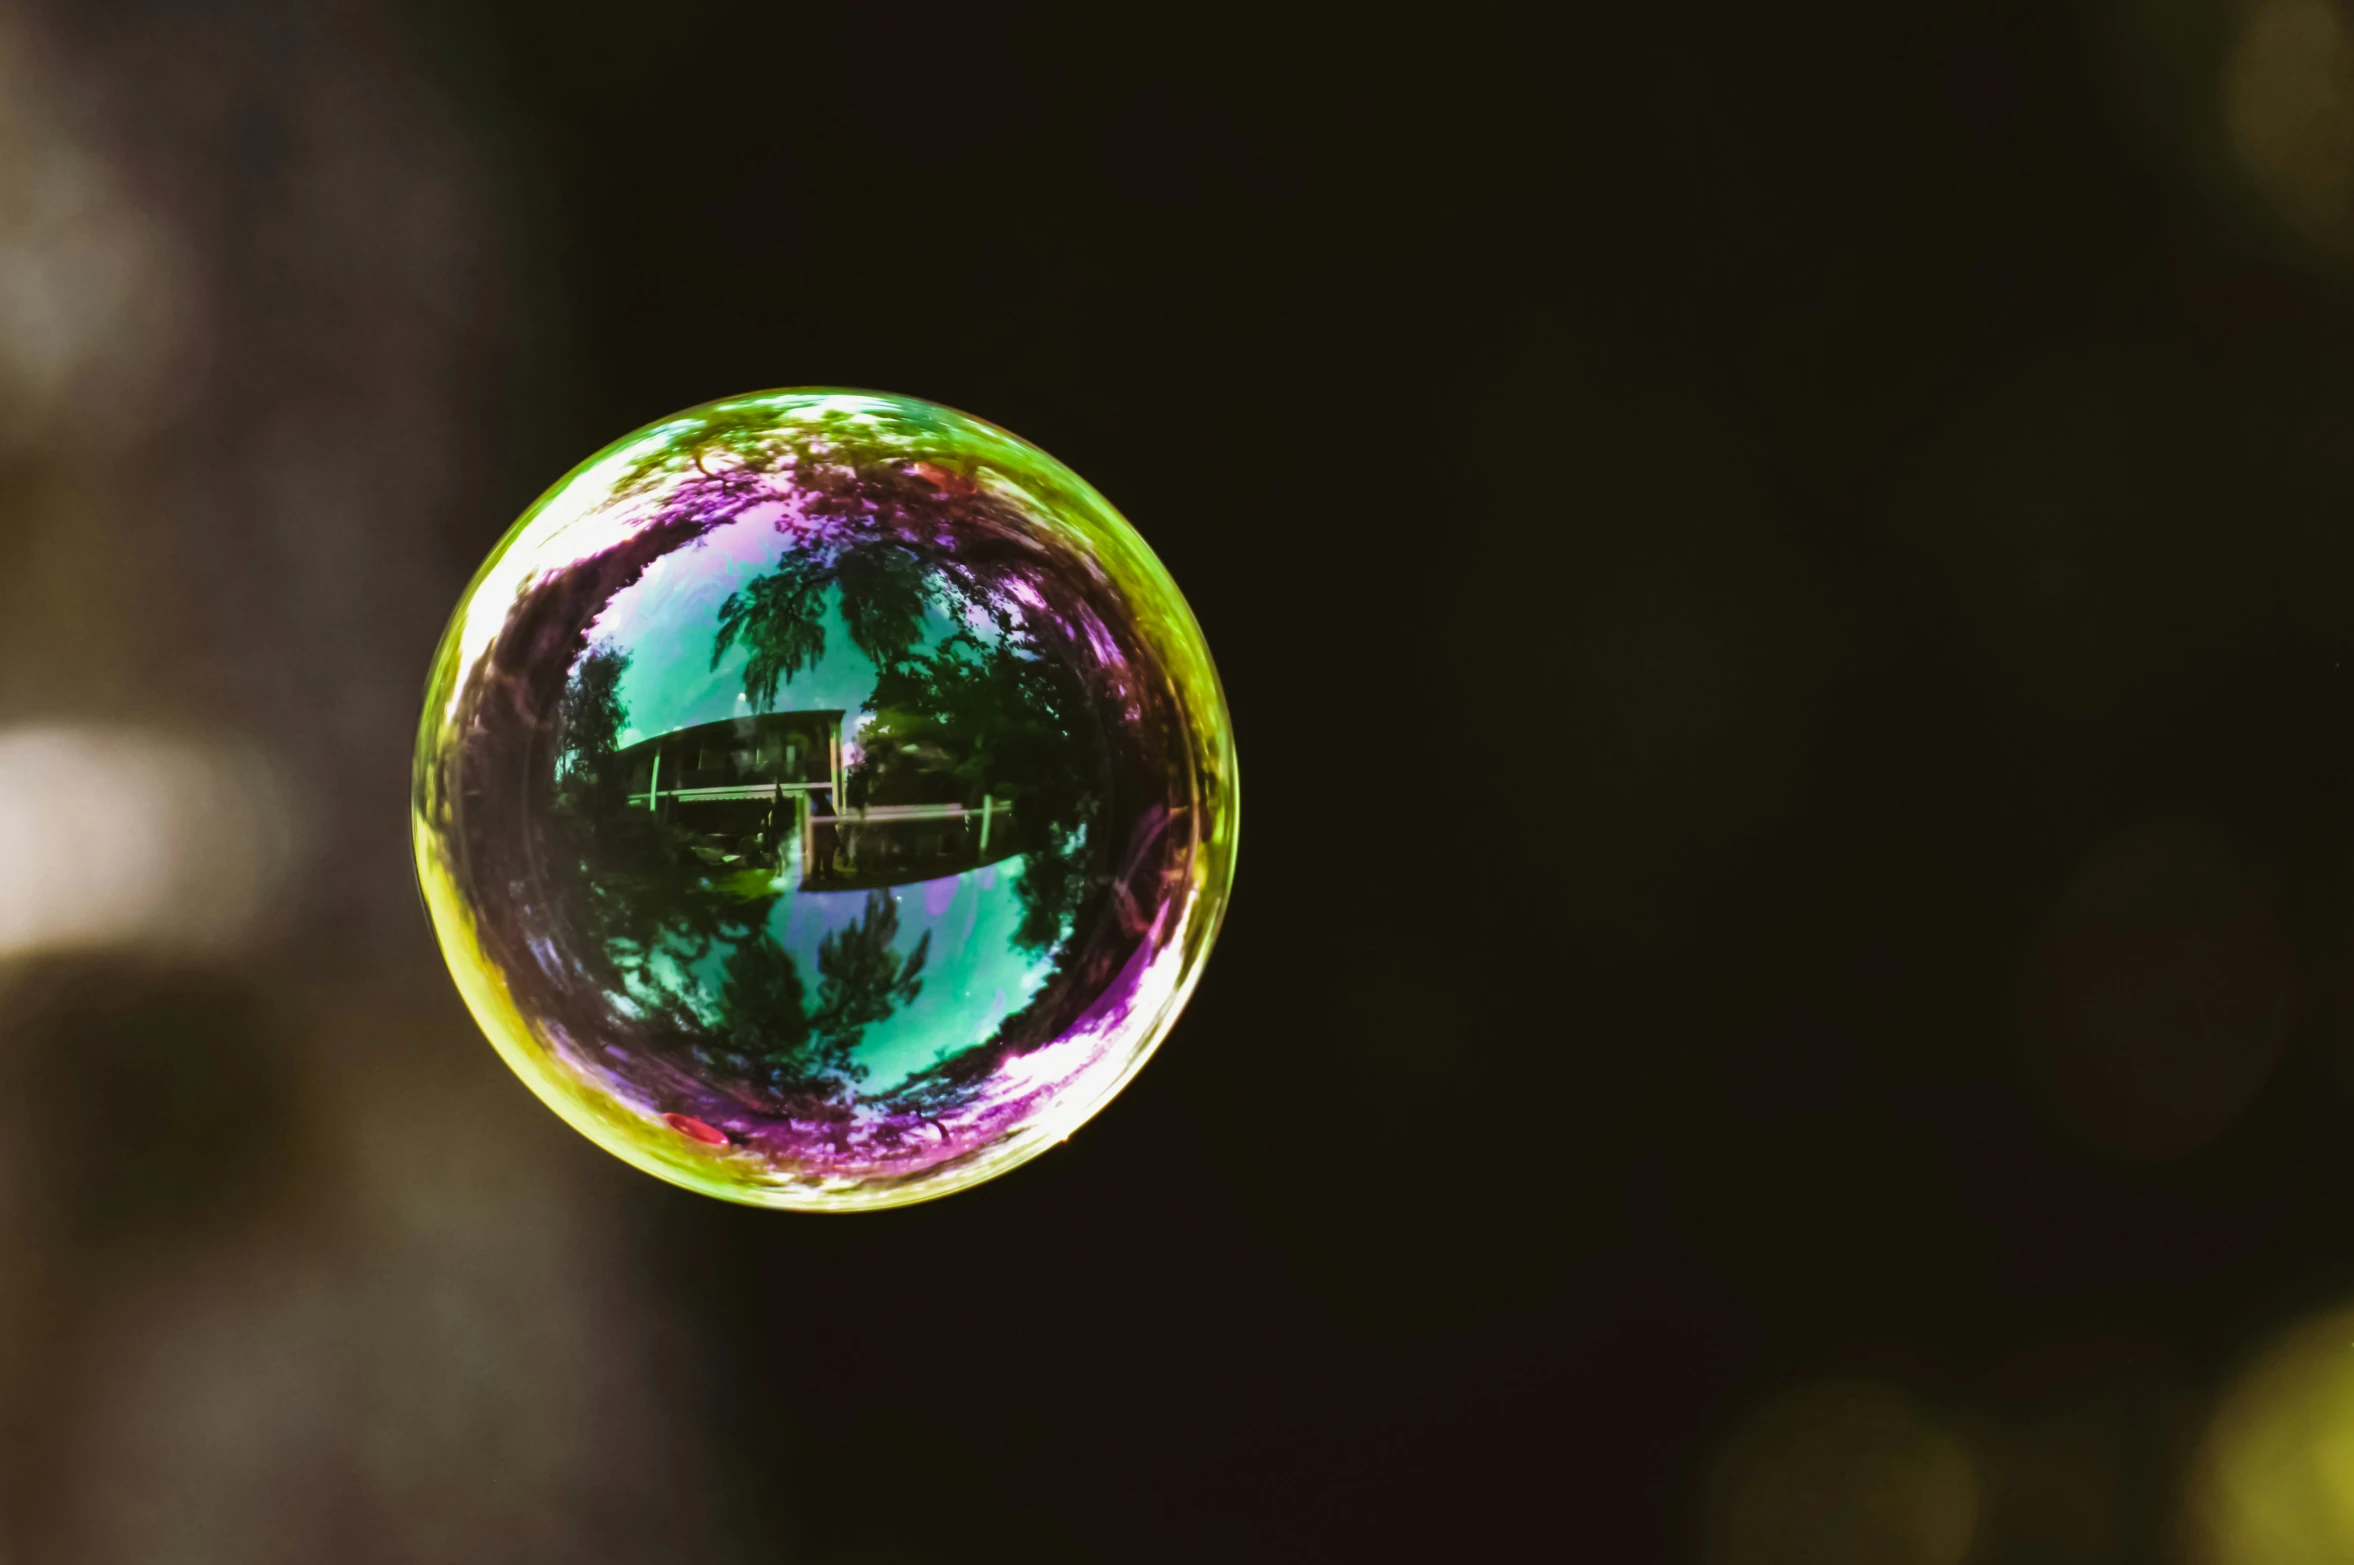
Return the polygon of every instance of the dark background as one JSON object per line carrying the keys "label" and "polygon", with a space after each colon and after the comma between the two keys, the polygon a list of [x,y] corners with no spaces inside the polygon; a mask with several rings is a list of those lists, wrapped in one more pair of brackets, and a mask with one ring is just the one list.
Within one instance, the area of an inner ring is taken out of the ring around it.
{"label": "dark background", "polygon": [[[0,1560],[1137,1561],[1547,1558],[1732,1564],[2344,1559],[2354,1525],[2299,1477],[2354,1435],[2350,1371],[2285,1333],[2354,1299],[2354,1100],[2349,1097],[2354,801],[2354,31],[2328,0],[1575,7],[1541,30],[1468,6],[1373,13],[488,0],[3,3],[0,17],[0,511],[0,721],[167,733],[264,757],[303,843],[265,918],[194,951],[152,930],[14,958],[0,1005]],[[719,394],[794,383],[886,387],[968,408],[1046,446],[1121,505],[1189,593],[1232,700],[1247,803],[1237,898],[1204,984],[1151,1070],[1064,1149],[953,1201],[849,1220],[734,1210],[646,1181],[567,1132],[499,1068],[448,989],[413,892],[400,812],[424,661],[470,570],[542,486],[627,428]],[[2248,1532],[2232,1497],[2276,1481],[2288,1533]]]}

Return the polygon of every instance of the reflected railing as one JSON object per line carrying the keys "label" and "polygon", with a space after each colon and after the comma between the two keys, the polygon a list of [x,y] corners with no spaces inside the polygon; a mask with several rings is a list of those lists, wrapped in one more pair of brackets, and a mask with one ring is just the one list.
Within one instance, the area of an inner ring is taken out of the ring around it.
{"label": "reflected railing", "polygon": [[1022,847],[1013,837],[1014,800],[986,790],[976,803],[958,799],[849,805],[839,711],[772,713],[699,725],[648,738],[615,754],[628,781],[621,796],[627,809],[642,810],[685,832],[693,853],[711,868],[766,866],[812,890],[863,890],[962,873],[1014,855]]}

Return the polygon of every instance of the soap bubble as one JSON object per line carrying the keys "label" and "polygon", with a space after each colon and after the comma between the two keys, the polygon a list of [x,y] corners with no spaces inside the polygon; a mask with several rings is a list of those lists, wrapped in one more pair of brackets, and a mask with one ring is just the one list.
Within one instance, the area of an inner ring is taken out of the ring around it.
{"label": "soap bubble", "polygon": [[967,415],[904,397],[794,389],[710,403],[625,436],[556,484],[502,541],[463,599],[435,657],[416,755],[412,823],[420,880],[446,959],[470,1008],[513,1069],[570,1124],[635,1166],[706,1194],[766,1206],[851,1210],[916,1202],[991,1178],[1066,1137],[1138,1071],[1183,1006],[1214,938],[1232,877],[1237,781],[1226,707],[1199,627],[1160,563],[1102,496],[1039,449]]}

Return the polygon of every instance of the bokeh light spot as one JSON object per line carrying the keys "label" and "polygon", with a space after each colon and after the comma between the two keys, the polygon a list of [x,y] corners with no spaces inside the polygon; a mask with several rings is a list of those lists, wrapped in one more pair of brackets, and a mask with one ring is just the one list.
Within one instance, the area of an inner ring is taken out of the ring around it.
{"label": "bokeh light spot", "polygon": [[2231,147],[2250,183],[2284,222],[2317,248],[2338,255],[2354,254],[2354,50],[2350,50],[2345,17],[2329,0],[2261,0],[2247,8],[2223,78],[2224,123]]}
{"label": "bokeh light spot", "polygon": [[2209,1424],[2194,1468],[2189,1515],[2189,1553],[2194,1565],[2336,1565],[2354,1556],[2354,1307],[2323,1316],[2285,1334],[2227,1392]]}
{"label": "bokeh light spot", "polygon": [[60,726],[0,730],[0,956],[131,946],[177,954],[219,954],[246,940],[279,893],[297,846],[294,804],[275,771],[253,750],[140,729]]}
{"label": "bokeh light spot", "polygon": [[[64,63],[43,46],[18,7],[0,13],[0,458],[38,450],[83,448],[151,415],[169,387],[169,370],[190,331],[189,260],[75,113],[86,108]],[[90,418],[83,410],[106,407],[112,418]]]}

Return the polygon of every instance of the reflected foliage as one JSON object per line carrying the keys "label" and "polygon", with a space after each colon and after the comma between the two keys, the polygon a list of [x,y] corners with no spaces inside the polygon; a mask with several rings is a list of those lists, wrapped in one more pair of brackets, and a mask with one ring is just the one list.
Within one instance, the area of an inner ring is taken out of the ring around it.
{"label": "reflected foliage", "polygon": [[1037,655],[1009,617],[1000,615],[997,638],[989,642],[962,628],[929,653],[903,658],[882,670],[866,709],[874,717],[860,735],[866,753],[850,778],[853,796],[894,803],[916,775],[952,777],[968,801],[987,795],[1011,801],[1027,853],[1019,888],[1026,912],[1016,940],[1027,949],[1040,952],[1067,935],[1089,883],[1088,824],[1099,815],[1102,801],[1099,767],[1090,764],[1094,736],[1084,686],[1068,665]]}
{"label": "reflected foliage", "polygon": [[597,644],[581,660],[565,685],[557,714],[557,781],[560,807],[576,815],[603,812],[620,806],[620,780],[613,762],[627,715],[618,690],[630,661],[629,654],[608,644]]}
{"label": "reflected foliage", "polygon": [[[820,941],[815,1009],[794,958],[766,930],[776,898],[768,865],[727,873],[729,859],[697,833],[647,808],[629,808],[615,760],[617,737],[629,718],[618,690],[628,655],[601,645],[584,655],[565,687],[558,711],[553,817],[580,875],[572,882],[580,927],[590,935],[583,956],[606,969],[607,992],[669,1040],[666,1052],[776,1105],[784,1098],[841,1096],[870,1074],[854,1057],[866,1034],[920,995],[931,943],[927,932],[904,958],[894,951],[901,927],[896,901],[885,890],[870,890],[861,917]],[[716,996],[695,974],[718,951],[724,950]]]}
{"label": "reflected foliage", "polygon": [[723,601],[710,664],[715,670],[731,648],[741,643],[749,656],[744,675],[744,692],[757,711],[773,711],[779,684],[822,658],[826,646],[825,591],[832,575],[807,559],[790,559],[777,569],[756,579]]}
{"label": "reflected foliage", "polygon": [[900,927],[896,901],[883,890],[870,890],[861,919],[820,941],[818,964],[822,979],[816,1025],[824,1041],[825,1068],[861,1080],[866,1068],[848,1063],[867,1029],[888,1019],[899,1006],[912,1002],[922,991],[921,974],[928,957],[931,935],[927,932],[905,959],[896,958],[893,949]]}
{"label": "reflected foliage", "polygon": [[887,545],[845,549],[836,567],[836,580],[841,592],[842,611],[851,640],[880,668],[905,655],[918,637],[926,606],[925,569],[915,555],[902,547]]}
{"label": "reflected foliage", "polygon": [[[826,657],[830,605],[877,672],[837,809],[863,825],[870,809],[988,803],[996,850],[1018,848],[1016,949],[1050,958],[1046,985],[999,1028],[998,1050],[1050,1033],[1088,983],[1102,982],[1106,957],[1072,938],[1090,923],[1122,924],[1111,904],[1137,905],[1109,863],[1108,807],[1112,791],[1097,701],[1080,669],[1092,621],[1054,601],[1030,562],[944,559],[905,536],[864,537],[836,522],[825,544],[801,547],[727,596],[717,610],[709,666],[742,646],[746,704],[770,712],[791,680]],[[556,703],[551,823],[557,828],[578,941],[569,955],[664,1056],[772,1113],[812,1112],[814,1104],[852,1102],[871,1072],[856,1057],[864,1040],[922,992],[931,936],[899,954],[900,911],[887,890],[871,889],[859,918],[821,940],[813,976],[767,931],[792,812],[778,799],[756,841],[715,838],[630,795],[617,739],[630,720],[620,691],[630,654],[602,641],[582,652]],[[912,1106],[953,1104],[973,1066],[925,1071],[897,1094]],[[926,613],[937,606],[954,629],[925,647]]]}
{"label": "reflected foliage", "polygon": [[793,958],[763,932],[739,942],[726,958],[722,1000],[726,1019],[721,1037],[705,1047],[702,1057],[724,1078],[760,1085],[776,1091],[806,1090],[814,1076],[808,1052],[813,1030],[804,1006],[804,986]]}
{"label": "reflected foliage", "polygon": [[[773,711],[780,686],[825,655],[827,589],[838,588],[843,622],[879,672],[859,740],[864,754],[847,776],[847,807],[934,802],[945,788],[969,808],[991,798],[1013,806],[1001,831],[1018,834],[1027,858],[1018,888],[1025,914],[1015,940],[1025,951],[1043,952],[1068,936],[1088,899],[1109,877],[1090,857],[1101,853],[1101,831],[1090,831],[1105,801],[1097,756],[1102,747],[1085,685],[1067,657],[1047,656],[1036,628],[1048,615],[1018,613],[1005,583],[955,561],[926,562],[910,543],[892,538],[796,552],[724,600],[710,660],[715,669],[733,646],[748,650],[743,691],[754,710]],[[929,651],[917,651],[929,592],[936,588],[959,627]]]}
{"label": "reflected foliage", "polygon": [[843,548],[819,554],[795,554],[729,596],[720,607],[710,666],[715,670],[730,649],[741,644],[748,654],[743,690],[755,711],[774,711],[779,686],[818,662],[826,652],[825,612],[828,588],[839,588],[843,616],[853,643],[880,667],[904,655],[918,637],[925,608],[924,566],[912,553],[894,545]]}

